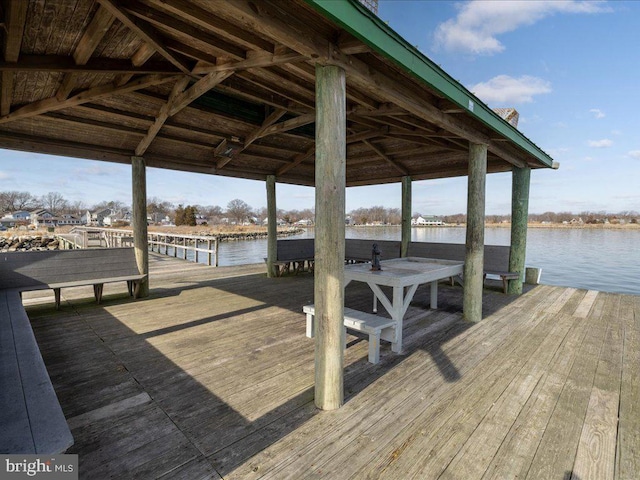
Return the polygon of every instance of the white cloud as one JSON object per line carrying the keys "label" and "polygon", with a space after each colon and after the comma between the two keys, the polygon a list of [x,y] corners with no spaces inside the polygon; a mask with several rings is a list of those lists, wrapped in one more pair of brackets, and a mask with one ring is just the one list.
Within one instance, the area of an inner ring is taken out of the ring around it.
{"label": "white cloud", "polygon": [[594,116],[596,119],[600,119],[605,117],[607,115],[599,109],[594,109],[596,108],[588,110],[594,115]]}
{"label": "white cloud", "polygon": [[602,139],[600,140],[592,140],[588,141],[588,146],[594,148],[607,148],[612,146],[613,142],[609,139]]}
{"label": "white cloud", "polygon": [[632,150],[634,151],[629,151],[627,154],[628,156],[636,159],[640,159],[640,150]]}
{"label": "white cloud", "polygon": [[11,177],[8,173],[1,171],[0,172],[0,180],[5,180],[11,178]]}
{"label": "white cloud", "polygon": [[451,19],[439,25],[435,33],[436,46],[449,50],[463,51],[478,54],[494,54],[502,51],[506,48],[496,37],[502,34],[513,31],[522,26],[531,25],[548,16],[558,13],[572,14],[605,12],[611,9],[602,1],[550,0],[528,1],[507,0],[499,1],[491,0],[487,1],[475,0],[464,3],[458,8],[459,12],[455,19]]}
{"label": "white cloud", "polygon": [[533,101],[533,96],[552,92],[551,83],[539,78],[525,75],[518,78],[511,77],[507,75],[499,75],[486,82],[482,82],[470,87],[470,90],[477,96],[485,102],[489,104],[493,103],[504,105],[509,105],[521,103],[529,103]]}

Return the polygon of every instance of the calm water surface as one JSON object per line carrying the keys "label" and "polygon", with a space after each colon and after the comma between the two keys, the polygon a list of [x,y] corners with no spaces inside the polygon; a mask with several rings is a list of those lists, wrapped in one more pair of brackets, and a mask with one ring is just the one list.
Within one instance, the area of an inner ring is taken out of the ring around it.
{"label": "calm water surface", "polygon": [[[588,229],[536,229],[528,229],[526,266],[542,267],[541,283],[554,285],[640,295],[640,230]],[[266,239],[220,243],[219,262],[221,266],[262,262],[266,255],[267,241]],[[435,228],[412,228],[412,241],[451,243],[465,243],[465,229],[457,227]],[[346,238],[366,238],[382,240],[400,240],[400,227],[351,227],[346,230]],[[485,244],[510,245],[510,228],[488,228],[485,232]],[[299,235],[291,238],[313,238],[313,228]]]}

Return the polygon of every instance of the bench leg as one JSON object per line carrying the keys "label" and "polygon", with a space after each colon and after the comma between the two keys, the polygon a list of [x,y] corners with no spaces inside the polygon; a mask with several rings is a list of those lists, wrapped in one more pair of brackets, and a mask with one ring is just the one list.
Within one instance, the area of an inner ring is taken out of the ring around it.
{"label": "bench leg", "polygon": [[96,284],[93,286],[94,290],[94,295],[97,303],[99,304],[101,303],[103,288],[103,284]]}
{"label": "bench leg", "polygon": [[129,280],[128,279],[127,284],[128,292],[130,296],[133,296],[133,281]]}
{"label": "bench leg", "polygon": [[134,299],[138,299],[139,297],[141,282],[142,281],[134,281],[133,284],[133,295]]}
{"label": "bench leg", "polygon": [[52,290],[54,290],[54,294],[55,300],[56,310],[59,310],[61,302],[61,290],[60,288],[56,288]]}
{"label": "bench leg", "polygon": [[380,332],[378,331],[375,333],[369,334],[369,342],[368,357],[368,361],[373,364],[378,364],[380,360]]}
{"label": "bench leg", "polygon": [[314,328],[314,315],[307,312],[306,317],[306,336],[309,338],[313,338],[315,333]]}
{"label": "bench leg", "polygon": [[501,276],[501,277],[503,284],[503,288],[504,294],[507,294],[508,290],[508,281],[506,277],[505,276]]}

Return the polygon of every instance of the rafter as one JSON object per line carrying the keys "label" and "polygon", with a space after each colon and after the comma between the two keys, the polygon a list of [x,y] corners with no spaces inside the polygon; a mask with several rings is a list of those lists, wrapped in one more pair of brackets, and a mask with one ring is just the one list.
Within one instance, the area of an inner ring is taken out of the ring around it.
{"label": "rafter", "polygon": [[216,56],[228,57],[237,60],[245,58],[245,50],[224,40],[219,37],[203,31],[181,20],[174,15],[170,15],[143,5],[136,1],[132,0],[129,0],[121,5],[132,17],[135,16],[150,24],[173,33],[175,35],[185,36],[189,37],[193,40],[207,46]]}
{"label": "rafter", "polygon": [[83,104],[105,97],[113,95],[126,93],[176,80],[179,77],[173,76],[165,76],[151,75],[139,78],[122,86],[115,86],[112,84],[103,85],[83,91],[63,101],[60,101],[54,97],[42,100],[26,105],[19,109],[0,118],[0,124],[8,123],[17,120],[36,116],[48,112],[55,111]]}
{"label": "rafter", "polygon": [[363,143],[369,147],[372,150],[381,158],[391,165],[397,170],[404,175],[409,175],[409,172],[398,162],[394,160],[387,155],[378,147],[372,143],[367,140],[363,140]]}
{"label": "rafter", "polygon": [[[5,62],[18,62],[28,8],[28,3],[21,0],[14,0],[6,3],[5,7],[5,34],[4,57]],[[0,115],[5,115],[9,114],[12,102],[14,79],[14,74],[11,72],[3,72],[1,77],[0,96]]]}
{"label": "rafter", "polygon": [[[135,67],[139,67],[146,63],[153,55],[155,52],[154,48],[150,45],[144,42],[138,49],[133,56],[131,60],[131,64]],[[118,86],[124,85],[132,78],[133,74],[128,73],[120,75],[115,79],[114,84]]]}
{"label": "rafter", "polygon": [[[237,151],[236,155],[253,143],[256,140],[260,138],[265,131],[282,117],[287,111],[283,109],[278,109],[271,113],[264,121],[261,126],[248,135],[243,144],[242,148]],[[215,167],[218,169],[224,168],[234,157],[225,157],[218,160]],[[220,155],[217,151],[213,154]]]}
{"label": "rafter", "polygon": [[265,52],[273,52],[273,44],[259,36],[235,26],[231,23],[223,20],[217,17],[210,12],[199,7],[186,0],[149,0],[151,4],[161,9],[166,11],[176,17],[182,18],[206,30],[213,31],[217,34],[223,36],[233,42],[242,45],[249,50],[261,50]]}
{"label": "rafter", "polygon": [[169,112],[178,96],[184,91],[189,82],[189,77],[184,77],[177,81],[173,88],[171,93],[166,103],[161,107],[160,111],[153,124],[149,129],[147,133],[136,148],[135,153],[136,156],[142,156],[157,135],[164,124],[169,117]]}
{"label": "rafter", "polygon": [[233,74],[232,70],[223,72],[217,72],[207,75],[196,82],[192,87],[178,95],[175,100],[169,111],[169,116],[173,116],[192,102],[220,83]]}
{"label": "rafter", "polygon": [[[100,5],[80,40],[74,52],[73,57],[76,65],[84,65],[88,62],[96,48],[115,20],[115,17]],[[76,75],[72,73],[66,73],[56,94],[57,100],[65,100],[76,86]]]}
{"label": "rafter", "polygon": [[163,41],[160,37],[152,28],[136,19],[122,8],[117,0],[98,0],[99,3],[128,28],[134,32],[143,40],[150,45],[161,55],[180,70],[185,73],[190,73],[190,69],[185,60],[177,56],[167,49]]}
{"label": "rafter", "polygon": [[276,175],[282,175],[291,169],[297,166],[305,160],[311,157],[315,152],[315,144],[306,151],[306,152],[296,155],[292,161],[286,165],[282,166],[276,171]]}

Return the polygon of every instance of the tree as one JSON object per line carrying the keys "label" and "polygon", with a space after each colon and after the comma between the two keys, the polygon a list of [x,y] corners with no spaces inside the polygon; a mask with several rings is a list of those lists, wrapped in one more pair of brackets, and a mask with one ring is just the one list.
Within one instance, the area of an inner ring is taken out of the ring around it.
{"label": "tree", "polygon": [[194,206],[189,205],[185,208],[184,213],[184,217],[185,225],[194,226],[198,225],[197,224],[196,218],[197,210]]}
{"label": "tree", "polygon": [[151,216],[153,222],[156,223],[162,222],[160,221],[169,214],[173,207],[171,203],[167,201],[164,201],[156,197],[153,197],[147,200],[147,211],[149,216]]}
{"label": "tree", "polygon": [[34,197],[31,193],[23,191],[5,191],[0,193],[0,212],[12,212],[22,210],[28,210],[36,208],[38,205],[38,199]]}
{"label": "tree", "polygon": [[185,210],[181,203],[176,207],[175,211],[175,215],[174,222],[176,226],[183,225],[185,224]]}
{"label": "tree", "polygon": [[228,203],[227,208],[227,215],[238,224],[242,223],[250,216],[251,212],[251,207],[247,203],[242,200],[238,199],[234,199]]}
{"label": "tree", "polygon": [[67,208],[68,203],[60,193],[56,192],[49,192],[41,197],[42,206],[55,216],[60,213]]}

